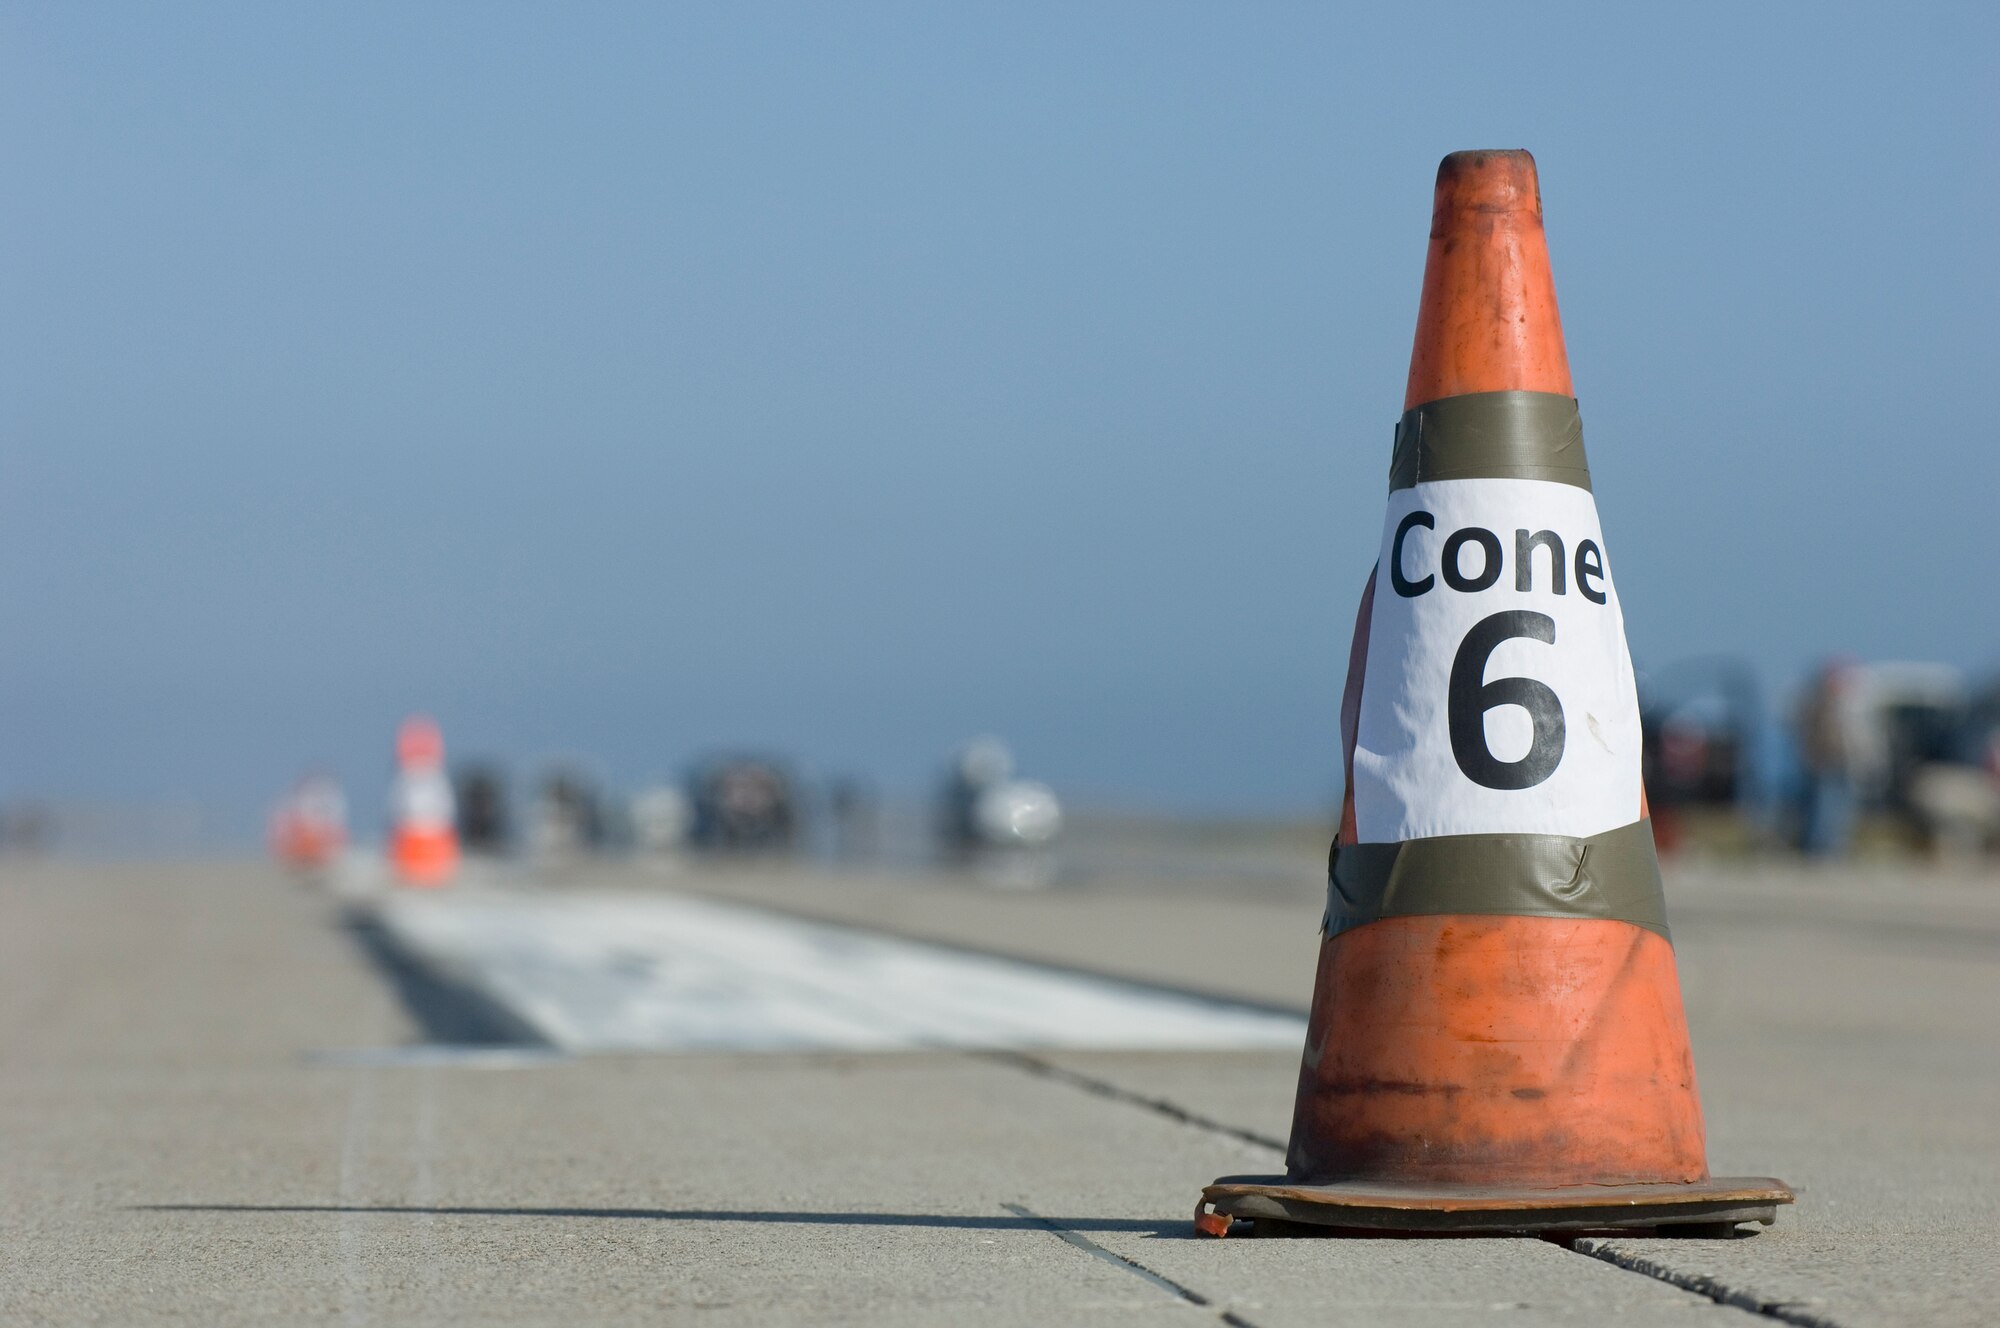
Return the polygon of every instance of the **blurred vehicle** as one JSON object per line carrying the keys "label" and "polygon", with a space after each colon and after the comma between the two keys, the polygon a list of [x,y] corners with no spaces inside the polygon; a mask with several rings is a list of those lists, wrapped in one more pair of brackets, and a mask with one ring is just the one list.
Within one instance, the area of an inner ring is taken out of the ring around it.
{"label": "blurred vehicle", "polygon": [[[2000,844],[2000,681],[1973,695],[1959,669],[1936,663],[1885,662],[1844,665],[1841,742],[1864,835],[1923,847],[1947,856],[1963,856]],[[1814,753],[1802,751],[1810,782]]]}
{"label": "blurred vehicle", "polygon": [[670,856],[685,845],[694,822],[694,807],[683,789],[667,784],[655,784],[641,791],[632,798],[629,812],[634,846],[640,853],[657,857]]}
{"label": "blurred vehicle", "polygon": [[1942,857],[1958,859],[2000,849],[2000,678],[1994,679],[1960,706],[1946,730],[1929,750],[1930,759],[1917,760],[1910,770],[1905,801],[1927,847]]}
{"label": "blurred vehicle", "polygon": [[1650,802],[1730,807],[1747,800],[1755,777],[1755,736],[1762,726],[1762,703],[1755,676],[1747,662],[1736,658],[1713,657],[1685,661],[1646,681],[1641,700],[1641,722],[1645,743],[1643,765]]}
{"label": "blurred vehicle", "polygon": [[340,783],[330,775],[315,772],[302,778],[273,811],[268,826],[269,847],[274,856],[285,866],[302,871],[317,871],[333,865],[347,845],[348,805]]}
{"label": "blurred vehicle", "polygon": [[694,813],[693,841],[703,848],[722,851],[783,850],[791,848],[798,832],[799,813],[796,786],[788,772],[776,761],[757,757],[732,757],[712,760],[697,769],[689,783]]}
{"label": "blurred vehicle", "polygon": [[497,855],[506,852],[511,832],[505,779],[498,766],[476,761],[462,767],[457,776],[458,827],[462,845],[467,851]]}
{"label": "blurred vehicle", "polygon": [[1929,663],[1889,662],[1854,666],[1857,722],[1855,765],[1857,786],[1864,806],[1906,815],[1911,809],[1910,794],[1917,770],[1927,764],[1956,759],[1958,735],[1967,711],[1967,690],[1962,672],[1949,666]]}
{"label": "blurred vehicle", "polygon": [[1642,770],[1657,841],[1662,852],[1671,852],[1680,844],[1692,815],[1707,812],[1740,819],[1755,796],[1757,761],[1756,738],[1763,726],[1763,707],[1754,672],[1745,660],[1727,657],[1705,657],[1684,661],[1645,679],[1641,690]]}
{"label": "blurred vehicle", "polygon": [[1043,847],[1052,841],[1061,830],[1062,816],[1059,802],[1050,787],[1039,782],[1014,778],[1014,757],[1004,742],[988,735],[965,742],[956,752],[940,793],[938,823],[940,839],[949,856],[964,856],[988,849]]}

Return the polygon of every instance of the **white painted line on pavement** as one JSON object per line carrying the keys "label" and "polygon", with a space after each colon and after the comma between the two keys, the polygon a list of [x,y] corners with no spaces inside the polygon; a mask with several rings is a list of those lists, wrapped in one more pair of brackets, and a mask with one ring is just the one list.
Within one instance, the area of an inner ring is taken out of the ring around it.
{"label": "white painted line on pavement", "polygon": [[709,1050],[1114,1049],[1297,1049],[1303,1045],[1304,1021],[1296,1016],[683,896],[547,895],[460,892],[447,896],[397,897],[380,904],[380,920],[397,942],[426,962],[478,987],[566,1051]]}

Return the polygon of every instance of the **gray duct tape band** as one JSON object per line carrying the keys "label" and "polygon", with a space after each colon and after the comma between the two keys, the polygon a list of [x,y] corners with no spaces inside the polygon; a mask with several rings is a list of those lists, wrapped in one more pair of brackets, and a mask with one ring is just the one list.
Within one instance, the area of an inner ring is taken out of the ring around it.
{"label": "gray duct tape band", "polygon": [[1481,478],[1533,479],[1570,484],[1587,490],[1591,487],[1576,400],[1551,393],[1507,391],[1459,395],[1430,402],[1407,412],[1397,426],[1389,487],[1392,492],[1428,481]]}
{"label": "gray duct tape band", "polygon": [[1632,923],[1671,939],[1665,917],[1663,889],[1649,820],[1645,820],[1585,838],[1538,834],[1481,834],[1446,836],[1400,842],[1337,845],[1330,865],[1328,906],[1323,928],[1326,937],[1387,917],[1454,914],[1614,919]]}

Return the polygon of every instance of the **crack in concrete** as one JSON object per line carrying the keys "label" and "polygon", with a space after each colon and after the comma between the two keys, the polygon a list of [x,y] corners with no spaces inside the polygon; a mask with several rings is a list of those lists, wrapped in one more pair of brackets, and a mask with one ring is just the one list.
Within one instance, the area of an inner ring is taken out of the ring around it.
{"label": "crack in concrete", "polygon": [[1139,1093],[1112,1082],[1065,1067],[1026,1053],[1010,1051],[973,1053],[977,1058],[992,1061],[1070,1086],[1103,1098],[1138,1107],[1181,1124],[1283,1154],[1288,1146],[1284,1142],[1189,1110],[1171,1101]]}
{"label": "crack in concrete", "polygon": [[1796,1302],[1766,1299],[1750,1292],[1731,1287],[1705,1275],[1686,1273],[1617,1248],[1613,1242],[1599,1238],[1580,1237],[1557,1242],[1575,1252],[1625,1270],[1707,1297],[1716,1303],[1803,1328],[1841,1328],[1834,1319],[1798,1307]]}
{"label": "crack in concrete", "polygon": [[[1708,1298],[1716,1303],[1803,1328],[1842,1328],[1835,1320],[1797,1307],[1796,1302],[1765,1299],[1702,1275],[1685,1273],[1622,1251],[1604,1240],[1582,1237],[1550,1241],[1559,1247]],[[1023,1052],[978,1053],[978,1058],[993,1061],[1123,1104],[1135,1106],[1181,1124],[1283,1154],[1287,1146],[1272,1138],[1201,1115],[1168,1100],[1139,1093],[1105,1079],[1081,1073]],[[1046,1220],[1008,1204],[1008,1208],[1048,1225]],[[1243,1322],[1227,1312],[1222,1321],[1234,1325]],[[1105,1250],[1110,1257],[1126,1264],[1131,1262]]]}
{"label": "crack in concrete", "polygon": [[[1207,1297],[1126,1256],[1122,1255],[1055,1221],[1018,1204],[1005,1203],[1001,1206],[1014,1215],[1036,1223],[1064,1242],[1102,1261],[1138,1277],[1185,1304],[1210,1309],[1218,1308]],[[1233,1312],[1217,1309],[1218,1319],[1234,1328],[1256,1328]]]}

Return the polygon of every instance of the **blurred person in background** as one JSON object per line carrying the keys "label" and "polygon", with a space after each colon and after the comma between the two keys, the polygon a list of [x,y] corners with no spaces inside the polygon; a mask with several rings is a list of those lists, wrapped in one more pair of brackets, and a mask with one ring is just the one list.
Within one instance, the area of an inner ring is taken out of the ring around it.
{"label": "blurred person in background", "polygon": [[1850,659],[1838,656],[1821,667],[1802,698],[1796,721],[1802,768],[1800,849],[1810,857],[1835,857],[1846,854],[1856,814],[1856,773],[1864,757],[1865,741],[1857,665]]}

